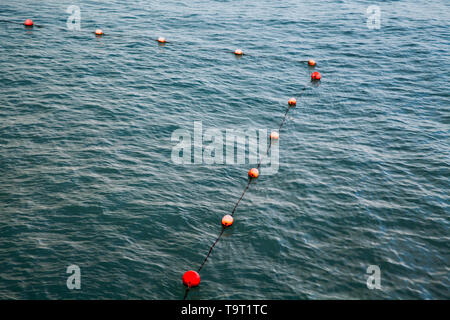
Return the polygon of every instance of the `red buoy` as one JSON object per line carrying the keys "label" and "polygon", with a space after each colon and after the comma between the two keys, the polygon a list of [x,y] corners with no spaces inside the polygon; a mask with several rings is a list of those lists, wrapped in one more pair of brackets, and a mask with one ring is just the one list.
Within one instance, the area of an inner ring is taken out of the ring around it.
{"label": "red buoy", "polygon": [[315,66],[316,64],[315,60],[311,59],[309,60],[308,61],[308,65],[311,66]]}
{"label": "red buoy", "polygon": [[198,286],[200,283],[200,276],[196,271],[190,270],[186,272],[185,272],[182,278],[183,284],[190,288]]}
{"label": "red buoy", "polygon": [[248,174],[250,178],[258,178],[259,174],[259,170],[257,168],[254,168],[250,169],[250,170]]}
{"label": "red buoy", "polygon": [[232,216],[230,215],[225,215],[222,219],[222,225],[225,227],[227,227],[232,225],[234,220]]}
{"label": "red buoy", "polygon": [[24,23],[24,25],[29,27],[33,26],[34,23],[33,22],[31,19],[26,19]]}
{"label": "red buoy", "polygon": [[294,98],[290,98],[288,102],[289,105],[291,106],[295,106],[296,104],[296,99]]}
{"label": "red buoy", "polygon": [[311,75],[311,80],[320,80],[321,78],[321,74],[318,72],[313,72]]}

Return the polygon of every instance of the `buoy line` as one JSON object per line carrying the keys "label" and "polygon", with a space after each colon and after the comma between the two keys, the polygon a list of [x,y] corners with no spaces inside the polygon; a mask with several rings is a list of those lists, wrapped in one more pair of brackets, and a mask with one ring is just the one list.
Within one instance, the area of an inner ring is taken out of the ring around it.
{"label": "buoy line", "polygon": [[[248,173],[249,179],[247,184],[238,200],[235,204],[230,214],[224,216],[221,221],[222,229],[218,236],[210,248],[206,256],[197,271],[191,270],[187,271],[183,274],[182,281],[186,288],[183,300],[187,298],[190,288],[198,286],[200,283],[200,277],[199,273],[205,264],[212,252],[214,248],[227,228],[232,225],[234,221],[233,217],[238,206],[248,190],[252,182],[259,177],[259,169],[262,163],[263,158],[269,154],[273,141],[279,140],[279,132],[282,128],[285,122],[290,109],[296,106],[296,98],[300,97],[304,92],[308,86],[304,86],[298,96],[288,100],[288,106],[286,110],[281,123],[277,131],[272,131],[270,135],[270,143],[267,149],[266,154],[261,157],[256,168],[251,168]],[[9,20],[0,19],[0,22],[13,23],[11,24],[24,25],[28,30],[34,27],[43,28],[43,26],[35,24],[31,19],[27,19],[22,23]],[[318,82],[321,78],[321,74],[316,71],[311,74],[311,82]],[[156,39],[151,39],[162,45],[169,43],[164,37],[159,37]],[[93,33],[97,37],[103,37],[105,34],[102,29],[96,29]],[[238,58],[246,55],[241,49],[237,49],[233,52]],[[316,62],[311,59],[309,60],[299,62],[306,62],[311,67],[316,67]]]}
{"label": "buoy line", "polygon": [[[97,38],[101,38],[105,36],[110,37],[120,37],[127,36],[123,34],[119,34],[112,32],[104,32],[101,28],[97,28],[90,31],[88,29],[78,30],[76,31],[77,33],[92,34]],[[44,26],[37,24],[31,19],[27,19],[23,22],[19,22],[11,20],[4,19],[0,19],[0,22],[2,22],[25,26],[25,28],[30,30],[35,27],[40,28],[44,28]],[[178,41],[169,41],[163,36],[156,37],[149,35],[141,35],[141,37],[149,38],[149,40],[157,42],[159,46],[163,46],[166,44],[176,44]],[[252,54],[244,53],[244,51],[238,48],[233,51],[228,49],[216,49],[216,50],[225,52],[233,54],[238,58],[242,58],[244,56],[255,56]],[[309,60],[305,60],[297,61],[295,62],[307,63],[311,67],[316,66],[316,62],[310,58]],[[67,31],[67,28],[52,25],[51,28],[55,28],[63,31]]]}
{"label": "buoy line", "polygon": [[[0,22],[2,22],[25,26],[26,29],[31,29],[34,27],[41,28],[45,27],[42,25],[37,25],[34,21],[30,19],[26,19],[23,23],[15,21],[3,19],[0,19]],[[77,32],[94,34],[98,38],[105,36],[111,37],[123,36],[112,33],[108,33],[110,32],[105,33],[102,29],[98,28],[93,31],[78,30]],[[145,35],[144,37],[149,37],[151,41],[154,41],[158,43],[158,45],[163,46],[168,43],[174,43],[171,41],[167,41],[165,37],[160,36],[156,38],[149,36]],[[248,54],[244,54],[243,50],[237,49],[233,51],[225,50],[229,53],[234,53],[237,57],[241,57],[245,55],[248,56]],[[55,28],[65,31],[65,28],[56,26]]]}
{"label": "buoy line", "polygon": [[[269,154],[273,141],[278,140],[279,138],[279,132],[282,128],[285,122],[290,109],[296,106],[296,98],[291,98],[288,102],[288,107],[287,107],[281,123],[279,127],[278,132],[274,131],[270,133],[270,143],[265,154],[260,159],[256,168],[251,168],[248,174],[249,179],[247,184],[238,200],[235,204],[230,214],[223,217],[221,222],[222,224],[222,229],[218,236],[210,248],[206,256],[197,271],[191,270],[188,271],[183,274],[182,281],[186,288],[183,300],[187,298],[190,288],[198,286],[200,283],[200,277],[199,273],[203,267],[217,244],[227,228],[232,225],[234,221],[233,217],[239,204],[243,198],[253,181],[259,177],[259,169],[262,163],[263,158]],[[321,79],[321,76],[319,72],[314,72],[311,76],[311,82],[315,82]],[[301,96],[306,90],[307,86],[304,86],[297,98]]]}

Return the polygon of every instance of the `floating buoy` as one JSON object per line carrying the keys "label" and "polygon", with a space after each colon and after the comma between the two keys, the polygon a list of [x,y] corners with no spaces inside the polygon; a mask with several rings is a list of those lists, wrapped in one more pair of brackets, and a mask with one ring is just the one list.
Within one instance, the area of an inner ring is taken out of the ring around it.
{"label": "floating buoy", "polygon": [[33,26],[34,23],[33,22],[31,19],[26,19],[24,23],[25,26],[29,27]]}
{"label": "floating buoy", "polygon": [[296,99],[294,98],[290,98],[288,102],[289,105],[291,106],[295,106],[296,104]]}
{"label": "floating buoy", "polygon": [[95,31],[95,35],[99,35],[97,36],[103,35],[103,31],[100,29],[96,29]]}
{"label": "floating buoy", "polygon": [[200,283],[200,275],[195,271],[192,270],[185,272],[182,278],[183,284],[187,286],[189,288],[198,286]]}
{"label": "floating buoy", "polygon": [[311,80],[320,80],[321,78],[321,74],[318,72],[313,72],[311,75]]}
{"label": "floating buoy", "polygon": [[226,227],[231,226],[233,224],[234,220],[232,216],[230,215],[226,215],[222,218],[222,222],[221,220],[223,226]]}
{"label": "floating buoy", "polygon": [[308,60],[308,65],[311,66],[315,66],[316,64],[316,63],[313,59],[309,59],[311,60]]}
{"label": "floating buoy", "polygon": [[160,43],[166,43],[166,39],[164,37],[160,37],[156,40]]}
{"label": "floating buoy", "polygon": [[249,174],[248,172],[249,177],[254,178],[258,178],[259,174],[259,170],[255,168],[251,168],[253,169],[250,169]]}
{"label": "floating buoy", "polygon": [[243,55],[243,51],[240,49],[236,49],[234,52],[235,55]]}
{"label": "floating buoy", "polygon": [[273,140],[278,140],[279,138],[279,133],[275,131],[272,131],[270,135],[270,139]]}

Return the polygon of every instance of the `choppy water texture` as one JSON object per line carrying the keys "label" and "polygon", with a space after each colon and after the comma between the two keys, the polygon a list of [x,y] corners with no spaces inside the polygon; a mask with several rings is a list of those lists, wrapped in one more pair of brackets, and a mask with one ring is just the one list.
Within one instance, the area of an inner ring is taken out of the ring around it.
{"label": "choppy water texture", "polygon": [[[19,1],[1,0],[0,18],[21,22],[28,17],[45,27],[27,30],[22,26],[0,22],[0,298],[38,299],[181,299],[185,291],[180,279],[184,271],[197,268],[220,231],[220,218],[231,211],[246,184],[249,165],[177,165],[171,161],[172,134],[176,129],[193,130],[194,121],[202,121],[204,129],[277,129],[289,98],[308,88],[290,113],[280,135],[280,169],[277,175],[259,177],[238,208],[234,226],[227,230],[201,272],[202,284],[189,293],[191,299],[361,299],[449,298],[449,123],[449,74],[450,6],[448,1],[268,1],[260,0],[238,1]],[[66,31],[67,7],[73,4],[81,6],[81,32]],[[366,285],[368,265],[380,265],[382,290],[369,290]],[[68,290],[66,268],[74,263],[81,268],[81,290]],[[370,4],[381,8],[381,29],[368,30],[366,10]],[[310,69],[303,61],[314,57],[323,76],[320,86],[309,86]],[[152,40],[162,35],[172,42],[162,47]],[[239,47],[249,54],[238,60],[231,52]],[[91,32],[100,26],[107,35],[97,39]]]}

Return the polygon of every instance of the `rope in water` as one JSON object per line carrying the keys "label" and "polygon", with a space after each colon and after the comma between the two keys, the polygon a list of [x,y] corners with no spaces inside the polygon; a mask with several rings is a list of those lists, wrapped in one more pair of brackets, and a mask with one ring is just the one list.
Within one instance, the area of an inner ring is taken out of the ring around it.
{"label": "rope in water", "polygon": [[[187,298],[190,288],[196,286],[200,283],[200,278],[199,273],[208,259],[212,252],[214,248],[224,233],[227,227],[231,225],[233,221],[231,218],[231,223],[226,225],[222,222],[222,229],[218,236],[210,248],[206,256],[197,271],[187,271],[183,277],[183,281],[187,287],[183,299],[184,300]],[[259,173],[258,171],[262,163],[264,156],[267,156],[269,154],[272,144],[272,139],[267,149],[265,155],[261,156],[258,164],[256,170],[257,173],[256,176],[250,176],[247,184],[238,200],[235,204],[233,209],[231,212],[231,217],[233,217],[238,206],[241,201],[249,188],[252,182],[258,177]],[[296,101],[294,97],[289,101],[289,105],[287,108],[282,121],[279,127],[278,132],[281,130],[286,121],[287,116],[291,108],[296,105]],[[307,87],[306,85],[297,97],[299,97],[303,94]]]}

